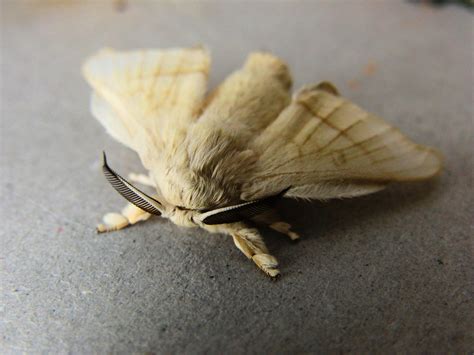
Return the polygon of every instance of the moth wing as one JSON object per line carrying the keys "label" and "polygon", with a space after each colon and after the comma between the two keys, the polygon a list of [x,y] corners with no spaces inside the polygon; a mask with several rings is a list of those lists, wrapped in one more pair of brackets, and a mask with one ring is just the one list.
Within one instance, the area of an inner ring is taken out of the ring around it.
{"label": "moth wing", "polygon": [[133,136],[130,134],[126,124],[126,122],[122,121],[114,110],[100,95],[95,92],[93,92],[91,96],[91,112],[96,119],[104,126],[109,134],[118,141],[132,149],[134,145],[133,142]]}
{"label": "moth wing", "polygon": [[442,166],[440,155],[434,149],[414,143],[397,129],[377,117],[338,95],[334,87],[325,84],[306,88],[294,95],[292,102],[278,117],[272,124],[268,126],[256,140],[253,147],[259,156],[255,173],[243,187],[242,198],[246,200],[259,198],[291,186],[285,196],[294,197],[324,199],[356,196],[378,191],[391,181],[408,181],[428,178],[439,172]]}
{"label": "moth wing", "polygon": [[210,60],[208,52],[201,48],[178,48],[165,50],[142,50],[122,52],[106,49],[88,59],[83,66],[83,74],[94,90],[91,102],[91,109],[93,114],[114,138],[138,152],[142,158],[146,153],[146,146],[152,144],[158,149],[176,138],[176,134],[170,134],[170,130],[176,133],[183,131],[195,120],[205,96]]}

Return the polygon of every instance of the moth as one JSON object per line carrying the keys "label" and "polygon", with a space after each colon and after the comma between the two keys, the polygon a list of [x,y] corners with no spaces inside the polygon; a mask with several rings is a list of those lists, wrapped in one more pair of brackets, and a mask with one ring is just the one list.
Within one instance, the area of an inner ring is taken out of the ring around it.
{"label": "moth", "polygon": [[[104,154],[103,171],[108,181],[129,203],[121,212],[106,214],[97,228],[99,232],[115,231],[157,215],[168,218],[177,225],[187,227],[200,227],[210,232],[230,235],[238,249],[270,277],[275,278],[280,275],[277,259],[270,254],[256,226],[264,224],[296,241],[300,236],[274,212],[274,205],[280,198],[297,198],[322,200],[360,196],[380,191],[393,181],[412,181],[430,178],[439,172],[442,164],[439,154],[434,149],[416,144],[391,125],[340,96],[338,90],[329,82],[306,86],[291,94],[292,79],[287,65],[273,54],[259,52],[251,53],[242,68],[232,74],[212,92],[205,93],[210,64],[210,54],[205,48],[175,48],[160,50],[117,51],[105,48],[83,64],[83,74],[92,88],[91,111],[111,136],[136,152],[149,174],[130,174],[127,180],[110,168]],[[131,182],[152,186],[157,193],[149,196]]]}

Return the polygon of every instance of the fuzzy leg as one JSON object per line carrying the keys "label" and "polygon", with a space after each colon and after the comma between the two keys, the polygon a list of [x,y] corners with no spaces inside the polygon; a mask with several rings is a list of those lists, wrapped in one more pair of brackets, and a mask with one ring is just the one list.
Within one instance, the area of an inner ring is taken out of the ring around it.
{"label": "fuzzy leg", "polygon": [[285,234],[293,241],[299,240],[300,236],[295,232],[291,230],[291,224],[282,221],[278,214],[276,210],[270,210],[253,218],[252,220],[257,223],[263,225],[267,226],[276,231],[280,233]]}
{"label": "fuzzy leg", "polygon": [[247,244],[241,237],[236,234],[232,235],[235,246],[249,259],[252,259],[252,257],[254,254]]}
{"label": "fuzzy leg", "polygon": [[280,222],[275,222],[269,225],[269,227],[280,233],[285,234],[293,241],[295,241],[299,240],[300,236],[295,231],[294,233],[291,229],[291,225],[290,224],[285,222],[279,221]]}
{"label": "fuzzy leg", "polygon": [[235,245],[250,259],[252,259],[257,266],[270,277],[275,278],[280,277],[280,272],[278,268],[278,263],[275,257],[269,254],[268,250],[262,238],[257,230],[252,228],[248,228],[244,228],[232,229],[228,232],[232,235]]}
{"label": "fuzzy leg", "polygon": [[156,186],[152,179],[148,176],[143,174],[131,173],[128,176],[129,180],[133,182],[140,183],[140,184],[152,187],[154,187]]}
{"label": "fuzzy leg", "polygon": [[122,229],[137,222],[146,220],[150,218],[151,214],[139,208],[134,205],[129,203],[121,212],[121,214],[117,213],[107,213],[103,218],[104,223],[97,226],[97,232],[101,233],[114,231]]}

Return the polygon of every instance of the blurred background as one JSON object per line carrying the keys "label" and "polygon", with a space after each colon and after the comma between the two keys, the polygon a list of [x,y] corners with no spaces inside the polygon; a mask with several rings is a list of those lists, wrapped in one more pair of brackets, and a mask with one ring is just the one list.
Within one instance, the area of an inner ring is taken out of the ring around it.
{"label": "blurred background", "polygon": [[[399,352],[404,353],[466,353],[473,350],[473,269],[472,256],[473,168],[473,25],[471,1],[394,1],[390,0],[290,1],[79,1],[1,0],[1,116],[0,137],[1,219],[1,353],[181,353],[198,354]],[[183,230],[160,218],[113,234],[96,235],[94,227],[104,213],[123,207],[123,200],[107,184],[100,171],[100,151],[105,150],[113,157],[115,169],[122,172],[143,171],[135,154],[113,140],[89,113],[89,89],[79,71],[84,59],[104,46],[120,49],[181,47],[205,44],[213,54],[210,89],[239,67],[251,50],[268,50],[283,58],[291,68],[296,89],[304,84],[328,80],[334,82],[342,94],[401,129],[417,142],[438,148],[445,157],[445,169],[439,178],[420,184],[395,185],[376,195],[355,199],[322,203],[284,202],[279,208],[304,239],[295,246],[279,235],[264,231],[270,249],[280,262],[283,278],[272,284],[235,248],[230,238],[195,230]]]}

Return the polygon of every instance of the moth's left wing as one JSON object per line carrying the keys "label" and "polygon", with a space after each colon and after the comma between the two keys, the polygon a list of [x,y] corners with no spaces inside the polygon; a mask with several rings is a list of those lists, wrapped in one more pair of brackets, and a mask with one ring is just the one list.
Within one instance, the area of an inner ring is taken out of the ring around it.
{"label": "moth's left wing", "polygon": [[210,60],[208,52],[202,48],[178,48],[163,50],[141,50],[122,52],[109,49],[103,50],[87,60],[83,66],[83,74],[94,90],[91,102],[91,110],[94,115],[114,138],[138,152],[143,161],[148,149],[161,149],[165,146],[172,146],[180,143],[187,128],[197,117],[205,96]]}
{"label": "moth's left wing", "polygon": [[254,174],[248,178],[248,182],[243,186],[241,198],[245,200],[256,199],[283,189],[288,186],[293,186],[285,195],[289,197],[324,199],[356,196],[378,191],[391,181],[404,181],[425,179],[435,175],[441,168],[441,160],[439,155],[434,149],[414,143],[398,130],[374,115],[369,113],[338,95],[337,90],[326,82],[317,86],[306,88],[297,93],[290,104],[271,125],[266,128],[253,144],[253,148],[259,156]]}

